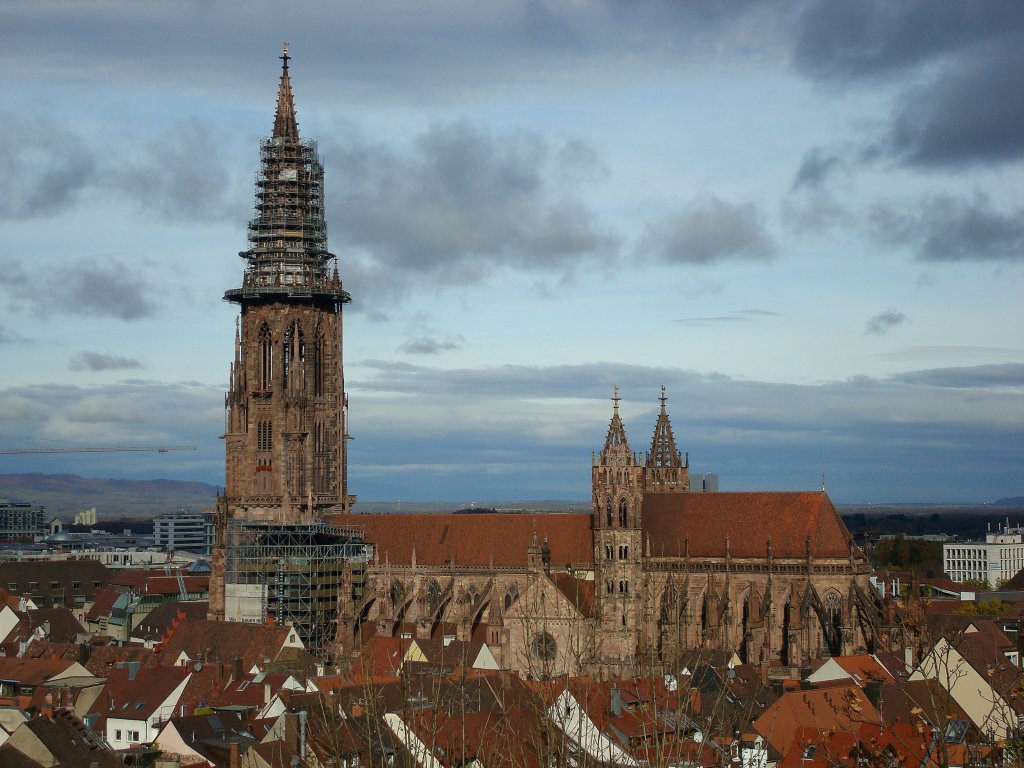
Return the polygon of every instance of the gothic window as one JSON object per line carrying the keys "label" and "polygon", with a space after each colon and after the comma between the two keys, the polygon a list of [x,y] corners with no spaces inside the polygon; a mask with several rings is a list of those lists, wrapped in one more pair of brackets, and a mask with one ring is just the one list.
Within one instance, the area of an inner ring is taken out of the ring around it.
{"label": "gothic window", "polygon": [[259,388],[263,391],[269,391],[273,377],[273,351],[272,340],[269,327],[265,321],[259,329],[257,338],[258,342],[259,356],[258,367],[258,376]]}
{"label": "gothic window", "polygon": [[531,652],[534,657],[541,661],[550,661],[554,660],[557,654],[557,644],[553,636],[546,632],[542,632],[535,635],[531,644]]}
{"label": "gothic window", "polygon": [[627,527],[628,511],[628,506],[626,500],[622,499],[619,505],[619,523],[620,527]]}
{"label": "gothic window", "polygon": [[621,558],[621,559],[628,560],[629,556],[629,549],[628,545],[627,545],[623,547],[623,554]]}
{"label": "gothic window", "polygon": [[518,597],[518,590],[516,586],[512,585],[507,590],[504,601],[504,606],[506,611],[509,609]]}
{"label": "gothic window", "polygon": [[441,589],[439,584],[436,579],[431,579],[428,584],[426,593],[428,606],[432,611],[436,609],[440,601],[441,593]]}
{"label": "gothic window", "polygon": [[627,579],[625,582],[625,592],[628,596],[629,592],[629,583]]}
{"label": "gothic window", "polygon": [[314,385],[313,387],[314,395],[320,395],[324,394],[324,384],[325,358],[327,351],[327,346],[322,330],[318,329],[316,336],[314,354],[313,369],[314,367]]}
{"label": "gothic window", "polygon": [[290,324],[286,332],[282,352],[282,378],[283,386],[287,387],[289,382],[289,376],[294,373],[293,369],[297,363],[301,363],[304,359],[304,336],[299,324],[296,320]]}
{"label": "gothic window", "polygon": [[467,591],[471,601],[475,603],[479,595],[479,591],[476,584],[471,584]]}
{"label": "gothic window", "polygon": [[261,421],[257,423],[257,450],[262,451],[268,451],[272,450],[272,422],[268,421]]}
{"label": "gothic window", "polygon": [[607,524],[608,527],[612,527],[613,521],[612,505],[611,501],[608,501],[606,506]]}
{"label": "gothic window", "polygon": [[614,582],[611,580],[606,580],[606,591],[609,595],[614,593]]}
{"label": "gothic window", "polygon": [[625,593],[625,582],[621,580],[619,582],[619,592],[621,593]]}
{"label": "gothic window", "polygon": [[404,597],[405,591],[403,585],[398,580],[394,580],[391,585],[390,590],[390,598],[393,605],[398,606],[404,601]]}
{"label": "gothic window", "polygon": [[838,620],[841,614],[841,597],[836,591],[829,591],[823,600],[823,604],[826,614],[834,621]]}
{"label": "gothic window", "polygon": [[613,549],[612,545],[605,545],[605,556],[607,560],[613,560]]}

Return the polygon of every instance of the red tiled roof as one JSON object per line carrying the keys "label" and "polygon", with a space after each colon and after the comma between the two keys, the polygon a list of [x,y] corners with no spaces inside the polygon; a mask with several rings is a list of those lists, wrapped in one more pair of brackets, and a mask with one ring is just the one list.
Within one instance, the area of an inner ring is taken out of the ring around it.
{"label": "red tiled roof", "polygon": [[53,658],[22,658],[6,656],[0,658],[0,679],[18,682],[27,685],[40,685],[57,675],[66,671],[76,660]]}
{"label": "red tiled roof", "polygon": [[271,662],[275,660],[283,647],[292,627],[262,624],[243,624],[195,619],[185,617],[165,641],[160,653],[160,664],[173,665],[183,651],[192,660],[200,659],[213,661],[232,662],[237,658],[242,660],[243,669],[247,670],[266,661]]}
{"label": "red tiled roof", "polygon": [[576,578],[567,573],[552,573],[551,579],[560,592],[566,597],[583,616],[594,617],[595,582]]}
{"label": "red tiled roof", "polygon": [[816,689],[787,691],[753,722],[754,729],[780,754],[785,754],[791,746],[800,728],[810,728],[837,731],[856,731],[863,722],[876,723],[880,721],[880,716],[861,688],[852,684]]}
{"label": "red tiled roof", "polygon": [[528,548],[535,532],[540,545],[547,539],[553,568],[559,569],[570,563],[576,565],[593,565],[593,550],[590,515],[581,513],[481,514],[358,514],[335,516],[328,521],[339,526],[350,525],[363,529],[368,542],[376,544],[380,561],[387,557],[394,563],[410,563],[414,546],[418,564],[442,565],[454,558],[456,565],[488,565],[493,557],[494,566],[517,567],[526,565]]}
{"label": "red tiled roof", "polygon": [[645,546],[649,536],[652,556],[684,556],[688,545],[692,557],[722,557],[728,536],[731,556],[735,558],[764,558],[769,540],[775,558],[805,558],[808,536],[813,556],[817,558],[848,558],[853,539],[826,493],[814,492],[673,493],[647,493],[644,497],[642,512]]}

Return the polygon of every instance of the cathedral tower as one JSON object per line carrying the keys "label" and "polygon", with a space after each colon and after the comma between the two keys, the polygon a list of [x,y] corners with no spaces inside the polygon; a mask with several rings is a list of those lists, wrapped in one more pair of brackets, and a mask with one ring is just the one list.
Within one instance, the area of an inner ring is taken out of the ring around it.
{"label": "cathedral tower", "polygon": [[597,456],[592,465],[593,519],[598,617],[602,640],[601,655],[612,665],[617,659],[621,668],[628,668],[632,664],[637,648],[644,588],[642,581],[642,540],[640,512],[643,497],[644,467],[638,457],[630,448],[619,412],[619,395],[616,386],[613,398],[613,412],[604,447]]}
{"label": "cathedral tower", "polygon": [[288,67],[290,57],[285,46],[272,136],[262,143],[254,217],[249,224],[249,249],[238,254],[245,260],[242,287],[225,292],[225,299],[239,305],[240,313],[226,404],[226,488],[221,503],[222,517],[287,524],[313,522],[327,513],[348,512],[353,500],[348,496],[346,444],[347,407],[342,364],[342,307],[351,300],[339,281],[336,259],[327,249],[323,170],[314,141],[300,139]]}

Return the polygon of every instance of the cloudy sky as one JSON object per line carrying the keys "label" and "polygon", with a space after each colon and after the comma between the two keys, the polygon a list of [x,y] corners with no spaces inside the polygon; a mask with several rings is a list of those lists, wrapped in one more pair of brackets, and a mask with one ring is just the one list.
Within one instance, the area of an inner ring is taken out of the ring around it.
{"label": "cloudy sky", "polygon": [[239,284],[260,141],[271,130],[282,40],[289,40],[300,131],[318,142],[326,169],[330,243],[353,301],[345,316],[346,373],[351,405],[351,486],[365,500],[587,499],[591,453],[603,443],[615,384],[633,449],[648,447],[662,384],[667,387],[673,426],[695,472],[718,472],[723,490],[812,489],[825,480],[835,502],[986,501],[1024,492],[1024,3],[913,1],[677,2],[673,0],[431,1],[246,3],[117,0],[26,2],[0,3],[0,63],[7,74],[0,112],[0,447],[196,444],[196,453],[0,457],[0,472],[68,472],[96,476],[223,480],[223,398],[233,340],[234,308],[220,297]]}

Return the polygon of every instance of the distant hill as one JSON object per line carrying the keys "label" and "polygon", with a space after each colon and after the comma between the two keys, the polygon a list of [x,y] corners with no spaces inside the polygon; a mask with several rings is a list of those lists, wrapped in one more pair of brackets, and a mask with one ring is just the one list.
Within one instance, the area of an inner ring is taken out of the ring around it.
{"label": "distant hill", "polygon": [[88,478],[67,474],[30,474],[0,474],[0,498],[44,505],[48,515],[70,520],[75,514],[95,506],[100,518],[150,518],[164,512],[185,508],[196,511],[212,507],[219,488],[201,482],[162,480],[127,480]]}
{"label": "distant hill", "polygon": [[1019,496],[1017,497],[1004,497],[992,502],[992,506],[1009,507],[1024,507],[1024,496]]}

